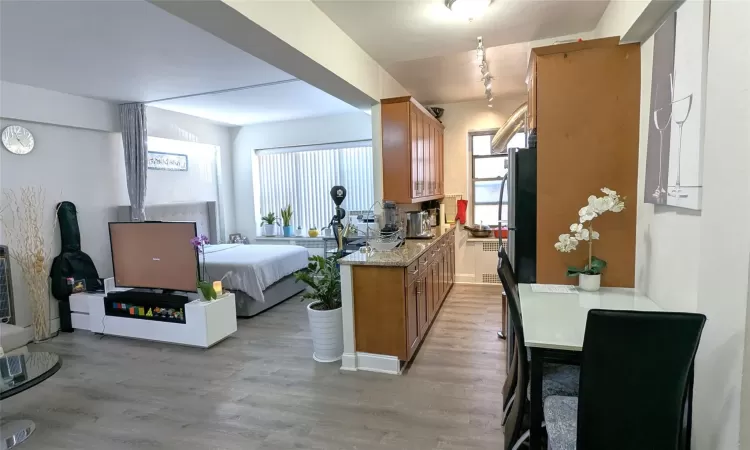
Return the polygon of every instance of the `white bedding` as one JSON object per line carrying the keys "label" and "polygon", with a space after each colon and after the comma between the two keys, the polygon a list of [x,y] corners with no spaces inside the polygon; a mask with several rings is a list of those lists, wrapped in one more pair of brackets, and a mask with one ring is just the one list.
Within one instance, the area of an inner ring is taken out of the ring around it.
{"label": "white bedding", "polygon": [[304,247],[292,245],[256,245],[222,244],[207,246],[205,250],[206,264],[206,270],[209,280],[221,280],[227,273],[232,272],[223,281],[223,287],[244,292],[260,302],[265,302],[263,291],[273,284],[285,277],[308,266],[308,250]]}

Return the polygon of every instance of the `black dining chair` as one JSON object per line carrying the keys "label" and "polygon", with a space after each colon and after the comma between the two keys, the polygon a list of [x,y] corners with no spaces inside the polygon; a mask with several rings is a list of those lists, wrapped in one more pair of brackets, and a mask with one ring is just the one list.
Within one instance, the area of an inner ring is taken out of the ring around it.
{"label": "black dining chair", "polygon": [[[529,436],[527,414],[529,410],[529,378],[530,374],[528,353],[525,342],[518,287],[507,253],[501,248],[499,255],[497,271],[507,296],[511,322],[515,335],[515,353],[513,361],[516,369],[507,376],[515,378],[509,381],[513,387],[512,393],[508,398],[504,398],[504,410],[508,413],[504,416],[505,450],[516,450]],[[543,399],[549,396],[574,396],[578,394],[578,381],[579,367],[560,364],[545,364],[543,370],[544,374],[542,392]]]}
{"label": "black dining chair", "polygon": [[575,397],[551,396],[544,401],[544,413],[550,450],[639,450],[648,449],[671,450],[689,447],[689,420],[685,431],[685,419],[690,417],[689,411],[692,386],[692,370],[701,335],[706,319],[705,315],[688,313],[592,310],[588,312],[582,357],[579,395]]}

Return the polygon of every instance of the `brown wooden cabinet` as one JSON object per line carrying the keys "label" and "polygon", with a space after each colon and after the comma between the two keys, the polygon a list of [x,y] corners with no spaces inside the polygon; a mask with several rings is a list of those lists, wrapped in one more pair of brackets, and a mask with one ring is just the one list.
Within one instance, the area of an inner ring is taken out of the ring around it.
{"label": "brown wooden cabinet", "polygon": [[444,194],[443,141],[444,126],[420,104],[410,97],[400,97],[381,100],[383,179],[384,199],[402,203],[413,203],[442,198]]}
{"label": "brown wooden cabinet", "polygon": [[442,235],[416,260],[407,267],[373,266],[352,266],[352,283],[354,299],[355,346],[357,351],[376,354],[397,356],[402,361],[410,361],[426,336],[452,286],[451,251],[455,241],[455,228]]}
{"label": "brown wooden cabinet", "polygon": [[[553,247],[559,235],[567,230],[571,219],[571,211],[576,211],[589,195],[598,194],[601,187],[613,189],[633,203],[615,217],[601,219],[596,229],[607,238],[597,242],[595,249],[596,256],[608,261],[608,267],[602,278],[602,286],[617,287],[633,287],[635,278],[636,217],[638,193],[639,127],[641,66],[639,44],[620,44],[619,36],[541,47],[532,49],[528,77],[528,117],[530,128],[537,130],[537,181],[536,282],[550,284],[571,284],[576,280],[565,276],[567,267],[583,265],[586,258],[579,253],[560,253]],[[565,185],[564,196],[560,190],[560,185]]]}
{"label": "brown wooden cabinet", "polygon": [[420,342],[420,328],[418,311],[420,294],[420,288],[423,280],[417,279],[412,282],[407,288],[406,309],[406,319],[407,358],[410,359],[418,347]]}

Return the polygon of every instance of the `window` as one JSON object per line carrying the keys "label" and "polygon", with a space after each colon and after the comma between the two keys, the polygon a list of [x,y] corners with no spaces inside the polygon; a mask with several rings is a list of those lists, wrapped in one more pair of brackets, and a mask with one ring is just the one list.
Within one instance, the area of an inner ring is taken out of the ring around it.
{"label": "window", "polygon": [[347,196],[342,205],[348,212],[353,211],[370,210],[374,202],[373,153],[371,140],[337,144],[266,150],[257,150],[259,183],[259,205],[261,216],[273,211],[278,217],[280,209],[291,203],[293,212],[292,221],[293,227],[301,226],[305,229],[314,226],[321,228],[328,225],[334,213],[335,206],[329,194],[331,188],[336,185],[343,185],[347,190]]}
{"label": "window", "polygon": [[487,225],[497,228],[499,216],[499,209],[502,205],[502,214],[505,221],[508,216],[508,189],[506,184],[501,206],[499,197],[502,179],[508,172],[508,163],[507,148],[521,148],[526,146],[524,132],[517,133],[510,141],[502,154],[491,154],[491,142],[496,130],[469,133],[469,149],[471,157],[472,185],[471,205],[474,223]]}

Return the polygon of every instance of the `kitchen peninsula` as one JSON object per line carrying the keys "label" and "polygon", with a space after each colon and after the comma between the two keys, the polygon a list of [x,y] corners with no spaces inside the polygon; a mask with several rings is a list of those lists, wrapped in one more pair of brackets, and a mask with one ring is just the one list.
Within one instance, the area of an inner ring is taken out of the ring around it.
{"label": "kitchen peninsula", "polygon": [[412,358],[425,337],[445,298],[453,285],[455,269],[455,226],[434,227],[436,236],[431,239],[406,240],[402,246],[394,250],[382,252],[357,252],[340,259],[344,337],[344,353],[342,359],[342,370],[361,370],[395,374],[399,374]]}

